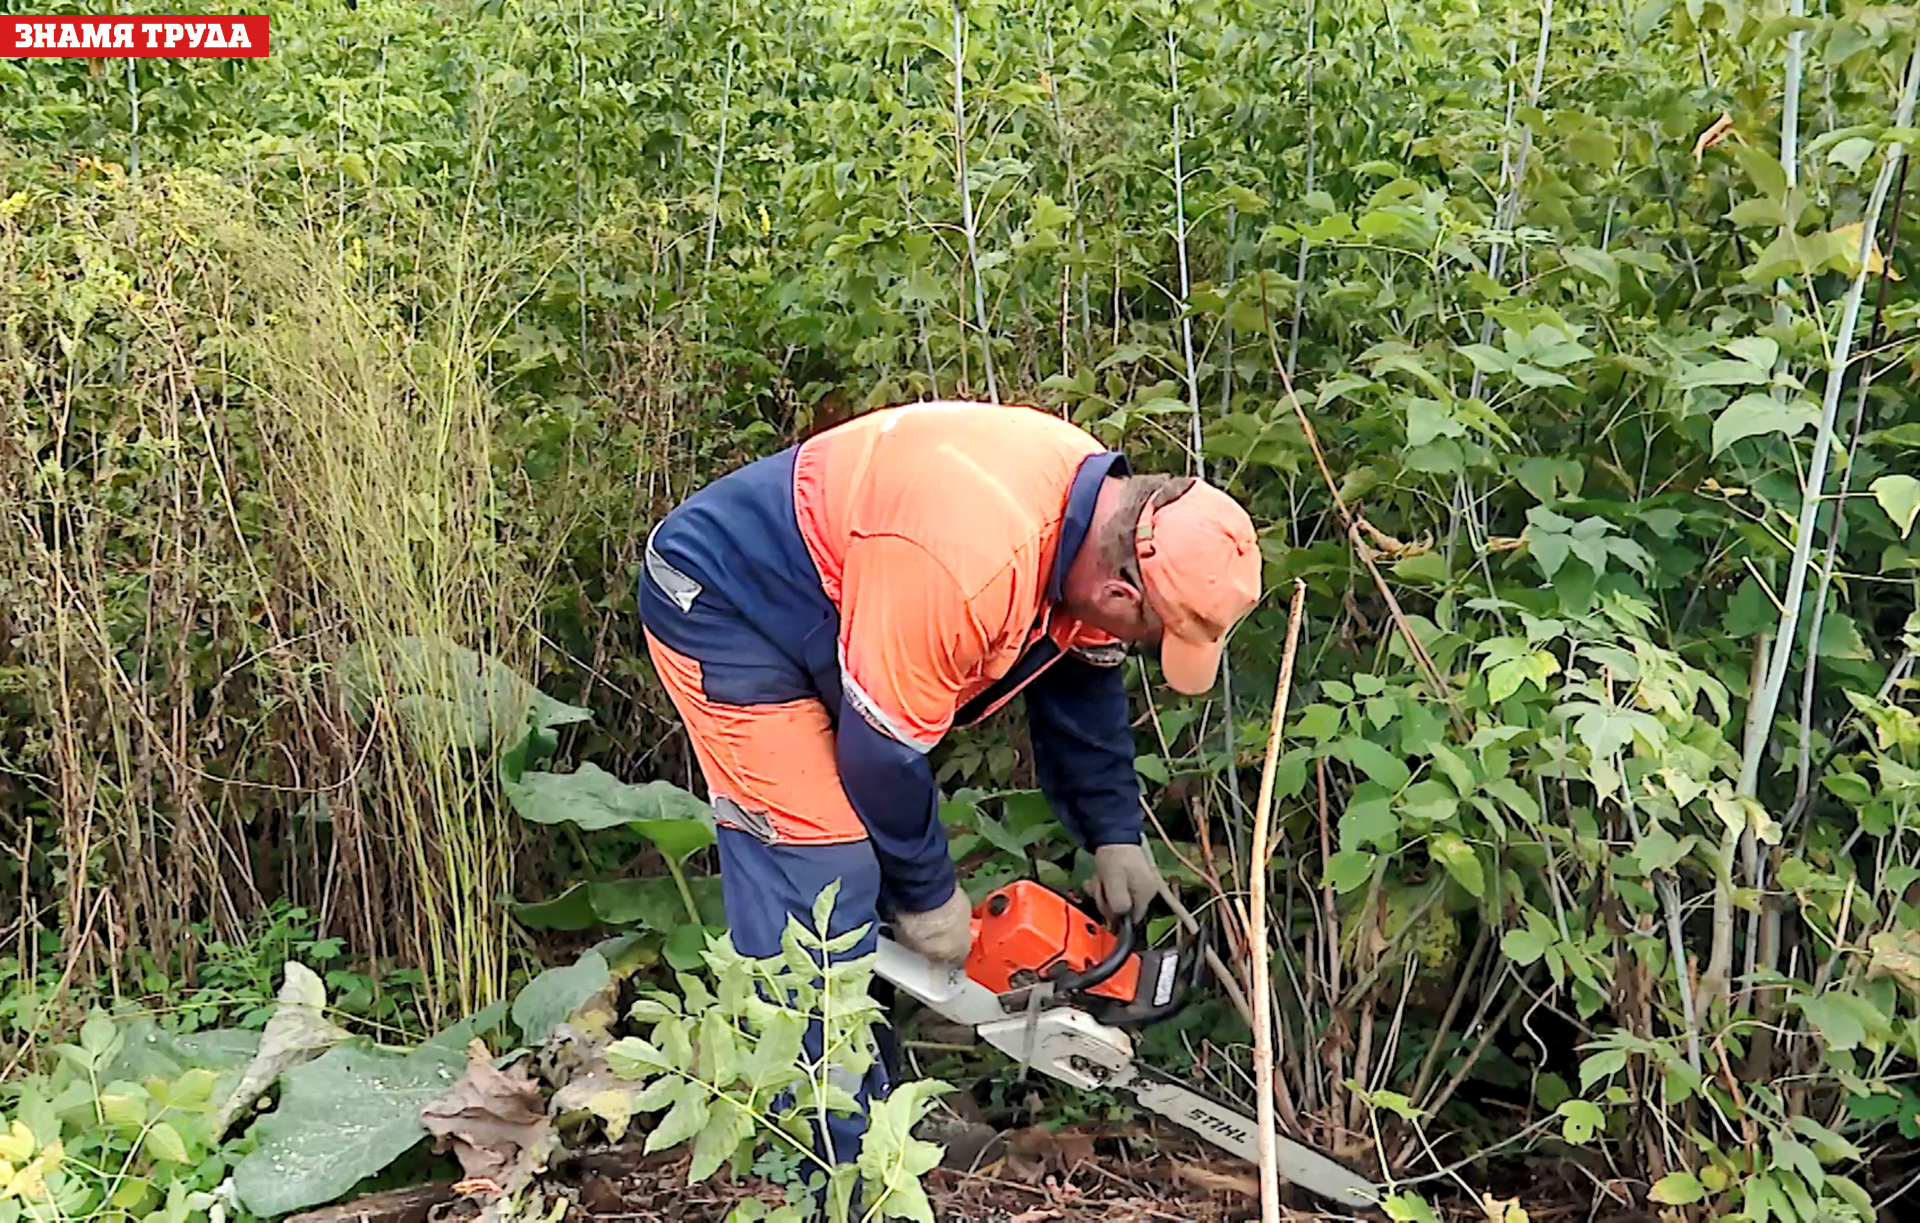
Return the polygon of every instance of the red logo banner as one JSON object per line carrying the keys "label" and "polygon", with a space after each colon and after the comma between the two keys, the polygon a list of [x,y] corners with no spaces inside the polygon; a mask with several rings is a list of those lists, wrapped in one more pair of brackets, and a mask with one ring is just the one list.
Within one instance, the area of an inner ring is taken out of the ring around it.
{"label": "red logo banner", "polygon": [[268,15],[154,15],[125,17],[0,16],[0,57],[265,57],[268,53]]}

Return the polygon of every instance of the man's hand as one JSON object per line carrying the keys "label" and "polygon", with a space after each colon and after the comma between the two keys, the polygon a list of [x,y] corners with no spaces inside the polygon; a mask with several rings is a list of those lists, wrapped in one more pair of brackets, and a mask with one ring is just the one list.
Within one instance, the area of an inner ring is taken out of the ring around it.
{"label": "man's hand", "polygon": [[1135,922],[1143,918],[1161,886],[1161,877],[1139,843],[1102,845],[1094,849],[1095,875],[1089,886],[1089,893],[1109,920],[1125,915]]}
{"label": "man's hand", "polygon": [[938,908],[924,912],[895,914],[892,930],[900,944],[934,961],[951,965],[964,965],[971,947],[971,906],[965,891],[956,886],[951,896]]}

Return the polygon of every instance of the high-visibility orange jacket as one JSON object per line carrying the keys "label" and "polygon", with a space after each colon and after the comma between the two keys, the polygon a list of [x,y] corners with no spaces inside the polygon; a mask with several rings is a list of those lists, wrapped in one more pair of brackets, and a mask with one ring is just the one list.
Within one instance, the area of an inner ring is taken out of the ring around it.
{"label": "high-visibility orange jacket", "polygon": [[925,755],[953,726],[971,724],[1024,694],[1041,785],[1064,824],[1090,846],[1139,839],[1139,802],[1118,643],[1060,610],[1063,577],[1085,540],[1101,480],[1126,472],[1125,460],[1067,421],[1027,408],[964,403],[924,403],[870,413],[715,481],[668,515],[650,538],[639,609],[647,630],[673,650],[700,661],[706,697],[744,707],[818,698],[832,713],[841,782],[863,828],[810,828],[814,840],[872,838],[895,908],[933,908],[951,893],[955,878],[938,816],[939,793]]}

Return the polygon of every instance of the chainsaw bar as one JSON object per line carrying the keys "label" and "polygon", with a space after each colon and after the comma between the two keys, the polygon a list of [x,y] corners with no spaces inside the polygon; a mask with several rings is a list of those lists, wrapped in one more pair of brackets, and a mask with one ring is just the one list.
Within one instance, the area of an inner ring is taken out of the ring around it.
{"label": "chainsaw bar", "polygon": [[[1193,1089],[1184,1082],[1137,1062],[1126,1085],[1144,1107],[1251,1163],[1258,1164],[1257,1123],[1234,1108]],[[1276,1134],[1275,1143],[1279,1177],[1312,1193],[1356,1210],[1377,1207],[1382,1196],[1379,1187],[1357,1172],[1321,1152]]]}

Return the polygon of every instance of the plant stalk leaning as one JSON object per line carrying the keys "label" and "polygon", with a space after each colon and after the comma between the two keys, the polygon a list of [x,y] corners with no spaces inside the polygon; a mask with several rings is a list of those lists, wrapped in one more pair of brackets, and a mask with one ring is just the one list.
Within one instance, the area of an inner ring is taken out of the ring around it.
{"label": "plant stalk leaning", "polygon": [[1259,1169],[1264,1223],[1278,1223],[1280,1216],[1275,1132],[1273,1012],[1267,934],[1267,906],[1266,883],[1275,774],[1297,646],[1306,588],[1303,580],[1296,579],[1291,600],[1286,640],[1272,712],[1254,824],[1250,868],[1251,907],[1250,954],[1255,958],[1250,970],[1253,992]]}

